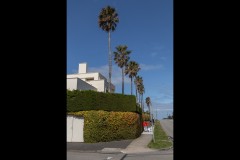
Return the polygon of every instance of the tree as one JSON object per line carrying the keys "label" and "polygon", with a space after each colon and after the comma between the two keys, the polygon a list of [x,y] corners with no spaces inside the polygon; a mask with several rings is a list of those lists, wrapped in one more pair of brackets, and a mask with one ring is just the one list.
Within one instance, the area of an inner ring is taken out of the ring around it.
{"label": "tree", "polygon": [[147,104],[150,115],[151,115],[150,104],[151,106],[151,101],[150,97],[146,97],[146,104]]}
{"label": "tree", "polygon": [[145,93],[145,89],[143,83],[141,83],[138,87],[138,91],[140,96],[139,99],[139,103],[141,104],[142,110],[144,110],[143,99],[143,93]]}
{"label": "tree", "polygon": [[136,76],[134,81],[136,92],[136,102],[138,102],[138,97],[137,92],[138,94],[138,88],[141,84],[143,82],[142,77],[138,76]]}
{"label": "tree", "polygon": [[132,94],[132,78],[136,77],[137,74],[140,69],[139,64],[137,62],[133,61],[129,61],[127,64],[126,68],[125,69],[125,75],[129,75],[129,78],[131,78],[131,96]]}
{"label": "tree", "polygon": [[124,74],[125,68],[129,59],[130,59],[129,54],[132,52],[126,49],[129,48],[126,45],[122,46],[124,45],[120,45],[116,47],[116,50],[118,51],[114,52],[114,58],[115,62],[122,70],[122,94],[124,94]]}
{"label": "tree", "polygon": [[112,56],[110,40],[111,40],[111,32],[115,31],[116,26],[119,21],[118,15],[115,9],[109,6],[108,6],[104,8],[103,7],[99,15],[98,22],[100,28],[104,31],[108,32],[108,41],[109,59],[109,72],[108,89],[111,94],[111,84],[112,66]]}
{"label": "tree", "polygon": [[[151,101],[150,97],[147,97],[146,99],[146,103],[149,109],[150,114],[150,118],[153,125],[153,118],[152,113],[153,115],[152,110],[151,108],[150,110],[152,103],[151,105]],[[153,132],[152,136],[153,134],[153,140],[155,143],[154,129]]]}

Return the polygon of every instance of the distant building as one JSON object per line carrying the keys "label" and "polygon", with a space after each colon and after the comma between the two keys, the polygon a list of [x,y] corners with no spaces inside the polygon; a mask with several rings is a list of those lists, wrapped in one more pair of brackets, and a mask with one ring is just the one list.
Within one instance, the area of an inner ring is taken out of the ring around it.
{"label": "distant building", "polygon": [[[103,75],[98,72],[93,72],[91,73],[87,72],[87,63],[80,63],[79,66],[78,73],[74,74],[68,74],[67,77],[67,89],[72,90],[94,90],[100,92],[108,92],[108,84],[107,80]],[[115,91],[115,87],[112,83],[111,85],[111,92],[114,93]]]}

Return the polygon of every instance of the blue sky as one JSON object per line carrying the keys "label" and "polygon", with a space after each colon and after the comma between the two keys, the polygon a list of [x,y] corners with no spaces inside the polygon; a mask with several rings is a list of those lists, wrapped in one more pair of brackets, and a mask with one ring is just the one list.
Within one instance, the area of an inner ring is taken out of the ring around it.
{"label": "blue sky", "polygon": [[[173,108],[173,0],[95,0],[67,0],[67,74],[77,73],[78,68],[78,64],[82,62],[87,62],[89,72],[100,72],[108,79],[108,34],[99,28],[98,23],[98,16],[101,9],[108,5],[109,5],[115,8],[119,16],[119,22],[115,30],[111,35],[111,45],[112,51],[115,51],[115,47],[119,45],[127,45],[129,50],[131,50],[130,59],[139,63],[141,69],[138,74],[143,78],[145,90],[144,99],[149,96],[152,102],[155,116],[157,112],[157,118],[161,119],[169,114],[172,114]],[[121,93],[121,69],[113,62],[112,82],[116,88],[116,93]],[[125,78],[125,94],[130,94],[130,80],[127,75]]]}

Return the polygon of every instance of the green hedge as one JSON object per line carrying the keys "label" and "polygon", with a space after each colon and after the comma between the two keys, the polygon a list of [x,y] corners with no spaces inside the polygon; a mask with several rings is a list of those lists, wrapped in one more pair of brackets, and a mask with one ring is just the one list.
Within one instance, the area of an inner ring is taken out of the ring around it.
{"label": "green hedge", "polygon": [[136,112],[141,114],[142,110],[138,105],[137,107],[135,96],[131,95],[125,95],[113,93],[107,93],[92,91],[81,91],[77,90],[71,91],[67,90],[67,112],[76,112],[80,111],[97,110],[113,111],[132,112]]}
{"label": "green hedge", "polygon": [[87,143],[105,142],[119,140],[130,139],[134,139],[140,136],[142,132],[142,118],[139,114],[131,112],[118,112],[96,111],[81,111],[79,112],[75,112],[69,113],[69,115],[82,116],[84,117],[84,142]]}

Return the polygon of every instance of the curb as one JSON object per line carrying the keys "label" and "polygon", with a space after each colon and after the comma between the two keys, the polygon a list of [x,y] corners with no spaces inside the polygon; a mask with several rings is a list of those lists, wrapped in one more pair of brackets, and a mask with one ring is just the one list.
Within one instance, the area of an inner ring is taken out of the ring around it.
{"label": "curb", "polygon": [[164,148],[158,150],[162,151],[169,150],[173,149],[173,146],[172,146],[168,148]]}
{"label": "curb", "polygon": [[101,149],[99,153],[105,154],[109,154],[122,153],[121,150],[123,149],[119,148],[103,148],[102,151]]}
{"label": "curb", "polygon": [[110,160],[123,160],[126,156],[127,154],[122,153],[113,158]]}
{"label": "curb", "polygon": [[126,156],[128,154],[126,154],[120,153],[122,154],[114,155],[114,157],[109,157],[106,159],[103,160],[123,160]]}
{"label": "curb", "polygon": [[67,150],[67,152],[74,152],[87,153],[96,153],[100,151],[98,150],[73,150],[69,149],[71,150]]}
{"label": "curb", "polygon": [[128,154],[124,154],[120,160],[123,160],[126,156]]}

